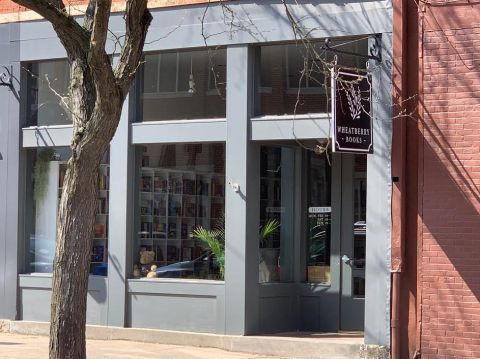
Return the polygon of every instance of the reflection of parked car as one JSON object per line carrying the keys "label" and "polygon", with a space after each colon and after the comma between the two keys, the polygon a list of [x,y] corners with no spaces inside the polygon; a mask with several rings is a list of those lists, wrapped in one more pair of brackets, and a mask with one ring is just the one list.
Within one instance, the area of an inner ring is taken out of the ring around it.
{"label": "reflection of parked car", "polygon": [[55,247],[55,241],[49,240],[44,238],[40,238],[33,236],[30,240],[29,254],[30,254],[30,272],[48,273],[52,272],[52,267],[54,255]]}
{"label": "reflection of parked car", "polygon": [[218,273],[219,269],[218,265],[214,259],[213,255],[209,250],[197,258],[190,261],[179,262],[157,268],[156,272],[158,277],[171,278],[181,278],[185,277],[204,278],[213,273]]}

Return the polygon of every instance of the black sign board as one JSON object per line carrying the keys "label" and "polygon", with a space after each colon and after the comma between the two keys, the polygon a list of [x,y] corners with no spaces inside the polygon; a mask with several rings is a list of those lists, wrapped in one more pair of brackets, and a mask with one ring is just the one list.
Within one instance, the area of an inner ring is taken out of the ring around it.
{"label": "black sign board", "polygon": [[371,82],[368,75],[362,75],[358,74],[332,70],[332,116],[333,114],[332,139],[333,143],[332,150],[338,152],[363,153],[373,153],[373,125],[371,109]]}

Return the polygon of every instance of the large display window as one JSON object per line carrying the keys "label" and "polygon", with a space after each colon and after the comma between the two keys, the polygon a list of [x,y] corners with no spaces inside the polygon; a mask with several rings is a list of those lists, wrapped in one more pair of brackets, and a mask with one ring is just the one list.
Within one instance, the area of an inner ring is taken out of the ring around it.
{"label": "large display window", "polygon": [[137,159],[138,179],[136,227],[137,243],[132,276],[136,278],[172,278],[223,279],[225,265],[224,261],[225,239],[224,223],[225,197],[225,144],[153,144],[136,147]]}
{"label": "large display window", "polygon": [[[25,250],[26,256],[25,273],[51,273],[55,250],[58,208],[68,161],[72,151],[67,147],[59,147],[55,148],[44,148],[27,151],[27,169],[25,217],[25,229],[26,237]],[[109,160],[107,154],[101,163],[99,171],[99,181],[98,202],[90,262],[90,273],[97,275],[107,275],[108,243],[109,182]]]}
{"label": "large display window", "polygon": [[186,120],[191,119],[225,118],[226,114],[226,49],[208,49],[188,51],[153,53],[145,55],[145,62],[139,78],[141,92],[140,97],[140,121]]}

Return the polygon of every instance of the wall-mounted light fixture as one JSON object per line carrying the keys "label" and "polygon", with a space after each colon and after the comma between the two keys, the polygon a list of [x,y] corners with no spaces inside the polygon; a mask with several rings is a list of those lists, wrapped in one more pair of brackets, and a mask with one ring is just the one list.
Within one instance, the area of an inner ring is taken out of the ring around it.
{"label": "wall-mounted light fixture", "polygon": [[1,65],[0,68],[0,86],[9,86],[9,88],[12,84],[12,71],[11,67]]}

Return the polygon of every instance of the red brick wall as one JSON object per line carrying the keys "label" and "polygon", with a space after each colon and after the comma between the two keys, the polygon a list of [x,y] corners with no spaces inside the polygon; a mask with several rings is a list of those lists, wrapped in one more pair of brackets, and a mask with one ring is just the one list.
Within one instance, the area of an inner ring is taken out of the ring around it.
{"label": "red brick wall", "polygon": [[[25,11],[29,9],[27,9],[16,4],[9,0],[0,0],[0,14],[14,13],[19,12]],[[76,1],[70,1],[68,2],[72,5],[84,4],[88,3],[88,0],[78,0]]]}
{"label": "red brick wall", "polygon": [[[149,7],[156,7],[177,6],[193,4],[204,3],[208,2],[208,0],[153,0],[149,2]],[[0,14],[7,14],[21,12],[25,11],[28,9],[21,7],[9,0],[0,0]],[[88,0],[69,0],[64,2],[67,3],[72,6],[86,4],[88,3]],[[119,3],[123,2],[123,0],[113,0],[114,3]]]}
{"label": "red brick wall", "polygon": [[424,23],[423,50],[423,93],[419,99],[423,114],[423,180],[421,224],[422,237],[421,280],[422,315],[421,346],[422,358],[480,358],[480,14],[479,5],[465,6],[453,6],[427,9]]}

